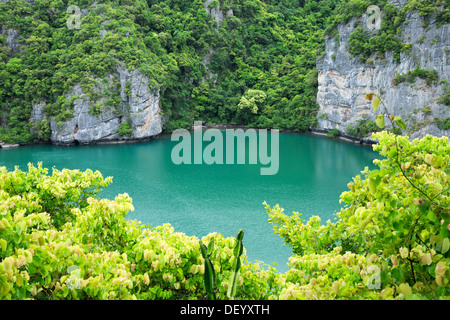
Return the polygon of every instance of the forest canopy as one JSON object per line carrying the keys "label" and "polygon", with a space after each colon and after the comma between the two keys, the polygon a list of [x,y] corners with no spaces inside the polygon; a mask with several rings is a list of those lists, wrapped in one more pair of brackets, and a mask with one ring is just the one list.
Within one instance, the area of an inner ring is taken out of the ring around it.
{"label": "forest canopy", "polygon": [[[22,143],[50,139],[49,119],[53,118],[59,124],[72,118],[74,101],[77,97],[68,98],[74,86],[79,85],[87,96],[95,100],[98,94],[95,90],[96,81],[112,75],[114,84],[107,90],[105,107],[118,109],[122,102],[117,87],[118,82],[117,67],[122,64],[129,70],[137,69],[149,79],[149,86],[161,91],[161,105],[166,131],[191,126],[194,120],[224,124],[233,123],[255,127],[304,131],[316,126],[318,106],[316,102],[318,79],[316,61],[324,52],[324,37],[336,36],[337,26],[363,14],[371,4],[379,5],[386,18],[377,32],[369,32],[357,27],[350,37],[349,52],[364,62],[372,53],[381,58],[386,51],[393,51],[395,59],[411,45],[399,41],[398,34],[406,12],[419,11],[421,15],[436,18],[437,26],[450,20],[448,1],[438,0],[417,1],[409,0],[405,8],[399,9],[385,0],[366,1],[319,0],[215,0],[207,4],[202,0],[121,0],[117,1],[69,0],[12,0],[0,3],[0,141]],[[34,122],[30,121],[34,104],[45,103],[43,120]],[[67,10],[73,4],[79,9],[79,28],[69,27],[75,11]],[[265,97],[255,104],[246,102],[248,93],[258,91]],[[94,105],[89,113],[97,115],[102,112],[101,106]],[[207,10],[216,10],[212,16]]]}
{"label": "forest canopy", "polygon": [[[316,59],[323,51],[324,31],[337,4],[337,0],[315,1],[262,1],[256,0],[216,1],[208,5],[233,14],[227,14],[219,24],[207,12],[203,1],[147,1],[141,0],[97,1],[37,0],[32,4],[22,0],[14,0],[0,3],[0,18],[2,29],[0,40],[0,140],[22,143],[34,141],[38,138],[30,130],[40,133],[40,138],[49,139],[48,117],[54,117],[56,121],[65,121],[72,117],[73,102],[65,96],[79,83],[88,96],[94,97],[94,80],[114,73],[118,64],[123,63],[130,70],[137,68],[150,79],[150,86],[162,88],[162,111],[167,119],[166,130],[190,126],[194,120],[221,123],[234,123],[271,128],[305,130],[315,125],[317,83]],[[250,90],[259,90],[267,97],[260,102],[255,113],[246,114],[237,106]],[[29,120],[34,103],[46,102],[44,110],[47,118],[33,125]],[[66,27],[72,12],[66,9],[71,5],[79,6],[81,14],[80,29]],[[8,45],[7,37],[11,29],[18,33],[15,50]],[[111,106],[121,103],[117,93],[113,91],[107,103]],[[102,110],[92,110],[94,114]]]}

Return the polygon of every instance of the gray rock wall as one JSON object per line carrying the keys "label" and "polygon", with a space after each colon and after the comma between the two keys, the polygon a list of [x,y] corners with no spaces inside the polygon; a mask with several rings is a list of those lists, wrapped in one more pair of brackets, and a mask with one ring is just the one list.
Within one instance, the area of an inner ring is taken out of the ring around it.
{"label": "gray rock wall", "polygon": [[[57,122],[54,117],[47,117],[45,113],[46,102],[34,103],[29,122],[34,123],[42,121],[48,118],[51,131],[51,141],[55,144],[73,145],[78,143],[85,144],[120,141],[145,140],[158,135],[162,132],[163,120],[160,114],[160,90],[150,90],[149,85],[149,79],[136,70],[130,71],[120,64],[115,71],[120,83],[120,94],[121,102],[120,106],[107,106],[107,86],[112,86],[113,75],[109,75],[106,86],[101,79],[97,79],[96,89],[99,93],[99,99],[92,101],[79,84],[73,87],[71,94],[66,95],[66,99],[70,100],[74,97],[79,97],[74,101],[73,110],[73,119],[61,122]],[[19,35],[17,31],[6,27],[0,24],[0,32],[6,39],[7,44],[13,55],[21,51],[18,43]],[[125,122],[129,122],[133,130],[129,135],[119,135],[119,127]],[[100,114],[96,115],[90,113],[90,109],[97,103],[102,104]],[[100,33],[103,37],[107,32],[101,29]],[[82,14],[88,14],[89,10],[83,9]],[[25,0],[33,5],[35,0]],[[98,6],[95,1],[92,7]],[[36,133],[34,129],[30,129],[32,133]],[[4,2],[9,0],[0,0]],[[8,146],[2,143],[4,147]]]}
{"label": "gray rock wall", "polygon": [[15,55],[19,53],[20,51],[20,45],[18,42],[19,38],[19,34],[16,30],[12,29],[8,29],[4,26],[0,25],[0,33],[2,36],[6,38],[6,44],[10,51],[10,54]]}
{"label": "gray rock wall", "polygon": [[[72,97],[79,97],[74,102],[73,118],[58,124],[54,117],[50,117],[51,141],[55,144],[63,144],[67,145],[78,144],[89,144],[103,142],[142,140],[148,139],[161,133],[163,124],[160,113],[160,92],[151,90],[148,85],[149,79],[141,74],[137,69],[130,71],[123,67],[117,67],[117,73],[120,83],[120,95],[122,103],[119,107],[111,107],[105,104],[107,94],[103,94],[107,86],[100,80],[96,89],[100,91],[100,99],[92,102],[79,85],[74,86],[71,94],[66,97],[69,101]],[[32,121],[39,121],[43,119],[43,103],[33,105]],[[119,136],[119,130],[121,124],[129,121],[133,130],[130,135]],[[95,115],[88,112],[95,103],[103,103],[100,114]],[[113,77],[110,75],[109,84],[111,84]]]}
{"label": "gray rock wall", "polygon": [[211,7],[210,6],[213,0],[206,0],[204,6],[206,11],[210,14],[211,18],[215,20],[216,21],[218,26],[220,26],[224,17],[228,16],[233,15],[233,10],[231,9],[226,12],[224,12],[220,7],[220,3],[217,8]]}
{"label": "gray rock wall", "polygon": [[[234,14],[232,8],[225,12],[221,9],[219,3],[217,8],[209,6],[213,0],[205,0],[204,7],[206,11],[210,16],[211,19],[215,20],[217,24],[217,29],[221,25],[224,18],[230,16]],[[214,48],[211,47],[209,52],[202,58],[202,62],[206,69],[209,75],[203,77],[203,82],[205,82],[218,74],[214,74],[209,68],[210,59],[214,53]],[[216,83],[217,79],[216,81],[213,83]]]}
{"label": "gray rock wall", "polygon": [[[393,86],[393,80],[397,73],[404,74],[413,70],[418,66],[423,69],[427,68],[438,71],[439,79],[450,80],[450,68],[449,64],[450,54],[450,25],[446,24],[437,29],[434,20],[430,20],[427,27],[423,27],[424,19],[417,13],[412,13],[406,16],[406,22],[402,27],[403,31],[401,37],[403,42],[413,44],[410,53],[402,53],[400,62],[393,61],[392,54],[388,52],[384,60],[373,59],[374,63],[359,63],[359,57],[353,57],[347,50],[350,34],[354,31],[356,18],[347,23],[338,27],[340,39],[338,44],[334,38],[326,38],[326,55],[317,62],[319,88],[316,102],[320,105],[318,116],[319,129],[328,130],[336,128],[343,133],[348,125],[353,124],[365,115],[370,119],[374,120],[377,113],[381,112],[381,108],[376,112],[372,111],[371,102],[365,99],[366,93],[373,92],[378,93],[387,106],[390,113],[401,116],[408,126],[407,134],[411,139],[420,138],[427,134],[431,134],[437,136],[450,135],[450,130],[439,130],[434,121],[434,117],[446,118],[450,116],[450,107],[437,103],[444,90],[445,84],[427,85],[424,80],[418,78],[413,85],[405,82]],[[405,0],[392,1],[400,7],[404,6]],[[366,26],[367,15],[363,15],[360,25]]]}

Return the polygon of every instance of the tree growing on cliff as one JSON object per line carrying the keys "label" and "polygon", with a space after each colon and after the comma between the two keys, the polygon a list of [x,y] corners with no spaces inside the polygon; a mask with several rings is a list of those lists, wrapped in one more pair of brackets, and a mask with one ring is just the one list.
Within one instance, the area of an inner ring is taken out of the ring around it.
{"label": "tree growing on cliff", "polygon": [[237,116],[239,120],[243,123],[251,123],[252,121],[258,113],[266,100],[267,96],[263,91],[250,89],[242,96],[237,108]]}

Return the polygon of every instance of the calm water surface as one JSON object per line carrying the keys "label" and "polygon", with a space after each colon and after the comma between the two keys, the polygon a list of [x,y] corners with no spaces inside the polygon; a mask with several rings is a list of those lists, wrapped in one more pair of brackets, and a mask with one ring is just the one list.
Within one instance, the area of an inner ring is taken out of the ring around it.
{"label": "calm water surface", "polygon": [[335,212],[340,211],[339,195],[346,190],[348,182],[366,166],[374,167],[372,161],[379,156],[371,148],[309,135],[279,134],[279,172],[272,176],[260,176],[261,164],[227,165],[174,165],[171,160],[171,150],[179,142],[172,142],[169,135],[142,144],[100,145],[65,147],[49,145],[27,146],[14,149],[0,149],[0,165],[12,170],[16,164],[23,170],[27,170],[27,163],[43,162],[44,167],[62,169],[98,170],[105,176],[113,176],[113,184],[103,190],[99,196],[112,199],[118,194],[127,192],[133,199],[134,210],[126,216],[154,226],[171,223],[176,231],[201,237],[211,232],[218,232],[226,236],[235,236],[239,229],[245,229],[244,244],[250,261],[260,260],[267,264],[276,263],[279,272],[288,271],[286,264],[292,252],[273,231],[267,220],[267,214],[262,204],[265,200],[271,207],[278,203],[288,215],[297,210],[305,220],[313,215],[319,215],[324,223],[329,219],[333,220]]}

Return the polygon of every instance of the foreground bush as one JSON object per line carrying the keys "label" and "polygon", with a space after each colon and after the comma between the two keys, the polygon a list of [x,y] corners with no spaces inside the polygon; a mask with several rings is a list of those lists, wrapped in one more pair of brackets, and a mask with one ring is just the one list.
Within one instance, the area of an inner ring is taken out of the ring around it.
{"label": "foreground bush", "polygon": [[[226,299],[233,273],[235,239],[212,233],[200,239],[175,232],[169,224],[153,228],[125,218],[127,213],[133,209],[131,198],[126,194],[118,195],[114,201],[98,198],[98,192],[112,182],[112,178],[103,178],[99,172],[71,170],[53,170],[51,175],[40,165],[29,165],[28,172],[0,170],[0,299],[207,299],[203,278],[204,260],[199,249],[199,241],[207,243],[214,239],[214,245],[210,256],[215,272],[216,299]],[[273,267],[244,261],[237,279],[236,299],[449,299],[449,233],[450,229],[448,176],[450,160],[449,139],[429,137],[411,143],[405,138],[383,132],[376,135],[380,143],[374,147],[386,158],[376,161],[380,169],[371,171],[366,169],[349,183],[349,191],[343,193],[341,199],[346,205],[337,215],[337,220],[323,225],[318,217],[312,217],[305,225],[297,212],[288,217],[279,206],[266,206],[274,230],[293,248],[294,254],[290,259],[290,270],[284,274],[277,273]]]}
{"label": "foreground bush", "polygon": [[380,169],[370,171],[366,168],[347,185],[350,190],[341,194],[341,200],[346,206],[338,213],[336,222],[327,221],[326,225],[321,224],[320,217],[312,217],[305,225],[297,212],[287,217],[281,208],[266,206],[275,231],[293,248],[295,254],[291,261],[291,269],[286,275],[286,280],[295,283],[283,291],[295,298],[327,298],[334,294],[347,298],[363,297],[374,298],[449,298],[450,262],[449,256],[450,208],[449,194],[450,146],[447,137],[438,138],[427,136],[420,140],[408,141],[407,137],[382,132],[373,135],[380,142],[373,148],[386,158],[374,161]]}
{"label": "foreground bush", "polygon": [[[204,264],[199,249],[199,239],[175,232],[169,224],[153,228],[125,219],[126,214],[133,209],[131,198],[126,194],[118,195],[113,201],[96,197],[101,188],[111,183],[111,178],[104,179],[99,172],[70,170],[53,170],[52,176],[40,165],[36,167],[29,165],[27,173],[17,170],[9,172],[3,167],[0,172],[0,298],[6,299],[205,299],[203,276]],[[242,265],[237,294],[243,299],[267,299],[278,291],[278,275],[271,266],[264,269],[256,263]],[[207,243],[214,238],[215,245],[211,257],[217,270],[216,285],[218,291],[217,298],[225,300],[232,273],[234,238],[225,238],[219,234],[213,233],[201,239]]]}

